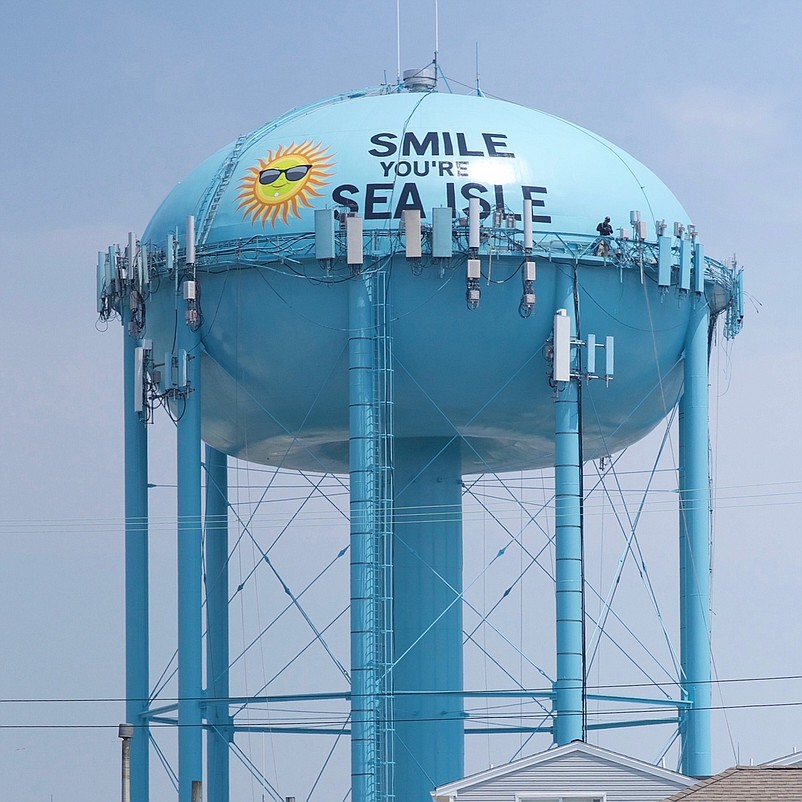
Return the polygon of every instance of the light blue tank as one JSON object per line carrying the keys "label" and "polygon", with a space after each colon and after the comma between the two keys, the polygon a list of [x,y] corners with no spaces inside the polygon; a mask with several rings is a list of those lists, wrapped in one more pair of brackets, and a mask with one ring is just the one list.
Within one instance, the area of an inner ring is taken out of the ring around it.
{"label": "light blue tank", "polygon": [[[551,115],[485,97],[394,91],[343,96],[292,112],[217,152],[169,194],[141,238],[155,250],[165,248],[168,234],[177,230],[182,249],[187,215],[196,215],[203,357],[203,439],[222,452],[258,462],[294,468],[346,472],[348,465],[348,278],[344,235],[336,223],[337,257],[329,263],[316,259],[314,210],[328,208],[364,218],[364,270],[389,270],[389,306],[393,334],[395,437],[463,437],[462,472],[533,469],[553,461],[553,398],[549,382],[548,343],[552,330],[557,275],[577,269],[579,336],[615,337],[615,379],[591,382],[583,393],[584,459],[612,454],[647,434],[677,402],[681,382],[681,359],[691,304],[676,286],[657,287],[656,222],[689,224],[686,212],[665,185],[646,167],[598,135]],[[165,274],[153,283],[146,330],[157,355],[172,350],[176,323],[175,283]],[[467,211],[471,195],[479,198],[482,207],[481,302],[475,311],[466,307]],[[529,317],[521,317],[524,199],[533,201],[537,304]],[[629,227],[631,210],[638,210],[646,226],[645,241],[612,239],[609,257],[596,256],[598,223],[609,215],[614,228]],[[452,207],[454,216],[453,257],[437,260],[430,254],[433,208]],[[422,258],[406,259],[401,215],[406,209],[420,209],[424,229]]]}
{"label": "light blue tank", "polygon": [[[555,467],[556,678],[552,690],[552,731],[558,744],[583,736],[582,464],[620,450],[644,436],[674,407],[686,385],[680,412],[683,590],[681,605],[683,692],[697,707],[682,718],[685,771],[703,775],[709,770],[709,699],[694,688],[709,688],[709,477],[707,473],[707,348],[717,314],[727,309],[726,336],[737,334],[742,306],[741,274],[709,259],[678,200],[648,169],[599,136],[550,115],[491,99],[387,87],[333,98],[286,114],[211,156],[167,197],[136,246],[99,255],[100,316],[120,313],[134,337],[152,341],[152,349],[129,346],[128,369],[133,386],[137,358],[146,367],[148,402],[164,400],[179,421],[178,522],[201,520],[199,434],[214,450],[256,462],[311,471],[350,472],[351,745],[352,800],[373,802],[395,789],[397,799],[426,802],[432,788],[463,776],[462,474]],[[201,767],[200,527],[178,538],[188,557],[180,557],[179,660],[180,786],[186,793]],[[216,784],[223,787],[228,743],[209,746]],[[132,672],[131,696],[141,696],[142,677]],[[143,577],[142,558],[132,547],[131,564]],[[609,216],[613,233],[596,228]],[[225,621],[225,593],[217,617]],[[142,607],[134,591],[130,610]]]}

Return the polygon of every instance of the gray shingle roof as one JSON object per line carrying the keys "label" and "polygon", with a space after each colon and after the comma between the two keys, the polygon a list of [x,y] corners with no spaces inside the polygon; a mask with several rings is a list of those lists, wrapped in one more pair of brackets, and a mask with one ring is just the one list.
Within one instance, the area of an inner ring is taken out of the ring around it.
{"label": "gray shingle roof", "polygon": [[763,765],[751,767],[741,766],[735,767],[702,781],[667,798],[665,802],[734,802],[802,802],[802,766],[779,766]]}

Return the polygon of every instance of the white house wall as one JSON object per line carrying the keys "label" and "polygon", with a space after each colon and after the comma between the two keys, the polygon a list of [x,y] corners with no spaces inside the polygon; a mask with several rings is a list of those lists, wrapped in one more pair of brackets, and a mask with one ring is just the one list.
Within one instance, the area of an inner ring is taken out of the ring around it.
{"label": "white house wall", "polygon": [[585,754],[572,754],[558,759],[550,763],[532,766],[461,789],[456,796],[456,802],[516,802],[516,797],[528,792],[558,795],[606,794],[606,802],[660,802],[693,782],[673,782],[652,776],[644,772]]}

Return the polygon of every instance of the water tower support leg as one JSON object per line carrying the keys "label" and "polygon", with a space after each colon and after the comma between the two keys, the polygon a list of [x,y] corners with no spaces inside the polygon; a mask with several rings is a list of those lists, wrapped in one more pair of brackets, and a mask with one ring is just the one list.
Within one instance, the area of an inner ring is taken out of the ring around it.
{"label": "water tower support leg", "polygon": [[207,717],[209,725],[207,732],[207,802],[229,802],[229,744],[233,736],[232,722],[229,713],[229,634],[228,581],[228,495],[227,456],[207,445],[205,450],[206,476],[206,544],[207,678]]}
{"label": "water tower support leg", "polygon": [[710,588],[711,555],[710,548],[710,506],[708,440],[708,336],[709,314],[704,295],[699,295],[691,317],[686,341],[684,365],[684,389],[679,408],[680,470],[680,604],[682,684],[684,695],[693,705],[681,717],[682,753],[682,772],[692,776],[707,776],[711,774],[711,713]]}
{"label": "water tower support leg", "polygon": [[[126,721],[135,727],[131,745],[131,799],[135,802],[147,802],[149,795],[149,730],[147,720],[141,717],[148,706],[149,682],[148,560],[148,471],[147,426],[134,408],[135,364],[136,339],[125,332],[124,337],[124,441],[125,463],[125,581],[126,637]],[[129,316],[124,312],[123,321]]]}
{"label": "water tower support leg", "polygon": [[[579,385],[576,378],[556,383],[555,396],[555,538],[556,636],[557,665],[554,708],[554,740],[557,746],[584,739],[584,626],[582,523],[581,513],[582,497],[580,436]],[[571,319],[571,336],[576,337],[573,278],[567,268],[559,268],[558,278],[557,307],[564,308]],[[572,371],[576,369],[575,347],[572,347]]]}
{"label": "water tower support leg", "polygon": [[188,385],[185,389],[183,411],[179,400],[177,432],[178,600],[178,644],[179,802],[191,802],[193,781],[202,781],[202,578],[201,460],[200,367],[201,350],[199,333],[179,324],[179,348],[189,355],[187,366]]}
{"label": "water tower support leg", "polygon": [[581,499],[581,473],[579,439],[579,413],[577,399],[578,390],[576,381],[572,380],[557,390],[555,402],[555,551],[557,672],[555,686],[555,724],[554,739],[557,746],[583,739],[583,625]]}
{"label": "water tower support leg", "polygon": [[378,720],[379,703],[378,628],[375,585],[377,579],[376,564],[375,512],[377,491],[374,472],[376,427],[375,344],[374,308],[368,286],[371,276],[353,276],[349,284],[349,328],[350,524],[351,668],[351,764],[353,802],[384,802],[381,778]]}

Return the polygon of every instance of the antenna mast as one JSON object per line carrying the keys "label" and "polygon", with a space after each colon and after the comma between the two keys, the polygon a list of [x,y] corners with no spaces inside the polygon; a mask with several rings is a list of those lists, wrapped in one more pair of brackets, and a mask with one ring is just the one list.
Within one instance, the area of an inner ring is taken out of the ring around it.
{"label": "antenna mast", "polygon": [[401,81],[401,42],[400,19],[401,16],[400,11],[400,0],[396,0],[396,19],[397,41],[396,43],[397,47],[397,83],[400,87]]}
{"label": "antenna mast", "polygon": [[436,89],[438,78],[438,63],[439,41],[439,4],[438,0],[435,0],[434,3],[435,43],[433,63],[434,69],[434,73],[435,89]]}
{"label": "antenna mast", "polygon": [[475,44],[475,80],[476,92],[477,96],[482,96],[482,93],[480,87],[479,54],[479,47],[478,40]]}
{"label": "antenna mast", "polygon": [[434,16],[435,28],[435,37],[434,60],[435,69],[437,66],[437,62],[439,50],[439,1],[435,0],[434,5],[435,12]]}

